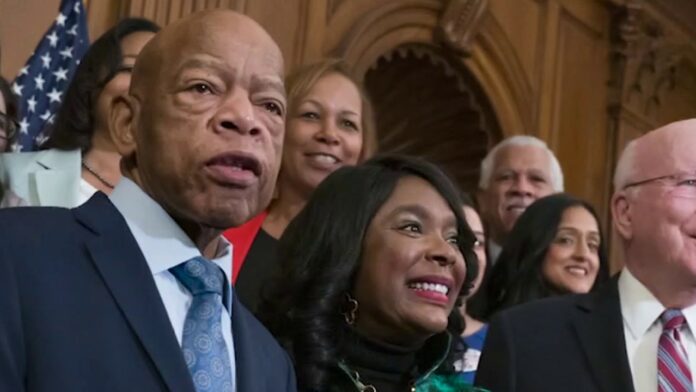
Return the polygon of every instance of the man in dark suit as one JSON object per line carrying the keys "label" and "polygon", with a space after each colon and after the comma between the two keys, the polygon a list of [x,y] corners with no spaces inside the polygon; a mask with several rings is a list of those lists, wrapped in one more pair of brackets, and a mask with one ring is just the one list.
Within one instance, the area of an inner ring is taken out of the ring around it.
{"label": "man in dark suit", "polygon": [[692,369],[696,369],[696,341],[693,336],[696,325],[696,153],[696,118],[670,124],[640,137],[627,145],[617,165],[612,202],[613,224],[620,237],[625,259],[625,267],[618,276],[598,291],[590,294],[554,298],[526,304],[498,314],[492,320],[476,377],[476,384],[496,392],[515,391],[593,391],[616,392],[693,391]]}
{"label": "man in dark suit", "polygon": [[217,10],[199,13],[166,27],[145,47],[135,66],[129,95],[112,101],[110,129],[122,159],[124,178],[109,197],[99,193],[78,209],[22,208],[0,212],[0,391],[295,391],[294,373],[289,358],[257,320],[239,303],[230,286],[231,246],[220,235],[225,228],[242,224],[269,204],[279,167],[284,127],[285,101],[282,54],[268,34],[255,22],[234,12]]}

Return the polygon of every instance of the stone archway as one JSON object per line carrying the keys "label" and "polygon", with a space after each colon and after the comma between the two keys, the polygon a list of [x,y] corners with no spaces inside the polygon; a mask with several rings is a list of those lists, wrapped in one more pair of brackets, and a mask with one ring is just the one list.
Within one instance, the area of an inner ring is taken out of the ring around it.
{"label": "stone archway", "polygon": [[445,49],[423,44],[405,44],[380,57],[365,74],[365,85],[374,102],[381,152],[396,152],[423,157],[442,166],[457,182],[461,189],[471,192],[476,189],[480,162],[490,146],[502,137],[499,125],[490,103],[475,79],[460,62],[450,57]]}

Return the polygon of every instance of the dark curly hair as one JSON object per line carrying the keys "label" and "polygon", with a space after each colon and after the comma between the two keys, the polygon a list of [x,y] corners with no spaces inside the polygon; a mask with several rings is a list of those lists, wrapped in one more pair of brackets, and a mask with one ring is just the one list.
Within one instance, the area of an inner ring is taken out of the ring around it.
{"label": "dark curly hair", "polygon": [[381,155],[355,167],[343,167],[327,177],[313,193],[307,205],[290,224],[281,237],[279,245],[280,268],[274,278],[262,293],[259,317],[290,353],[294,360],[300,389],[316,391],[327,390],[330,374],[340,357],[345,322],[340,310],[344,306],[345,294],[351,291],[362,260],[363,243],[366,231],[376,213],[390,197],[401,178],[415,176],[423,179],[433,186],[446,201],[456,217],[459,247],[466,260],[467,273],[460,297],[466,294],[477,273],[477,263],[473,249],[475,238],[463,217],[461,200],[456,189],[446,175],[434,165],[423,160],[395,155]]}
{"label": "dark curly hair", "polygon": [[55,124],[48,139],[40,148],[45,149],[73,150],[78,149],[85,153],[91,149],[95,123],[95,107],[98,99],[105,85],[118,73],[122,71],[123,54],[121,48],[121,42],[126,36],[138,32],[158,32],[161,28],[150,20],[139,18],[127,18],[122,20],[96,40],[90,47],[82,59],[65,94],[64,100],[56,116]]}
{"label": "dark curly hair", "polygon": [[549,247],[555,239],[564,212],[571,207],[582,207],[592,214],[598,224],[601,239],[598,251],[599,261],[599,270],[592,290],[598,287],[609,278],[608,262],[604,235],[595,209],[587,202],[566,194],[555,194],[537,200],[526,209],[515,224],[492,271],[488,289],[489,308],[487,313],[488,317],[499,311],[523,303],[559,294],[547,281],[542,273],[542,267]]}

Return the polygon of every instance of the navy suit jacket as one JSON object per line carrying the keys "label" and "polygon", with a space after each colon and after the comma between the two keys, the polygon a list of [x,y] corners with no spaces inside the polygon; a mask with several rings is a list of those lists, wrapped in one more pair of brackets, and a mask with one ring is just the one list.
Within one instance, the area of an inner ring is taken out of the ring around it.
{"label": "navy suit jacket", "polygon": [[[123,218],[105,195],[98,193],[85,204],[72,210],[52,207],[7,209],[0,211],[0,391],[168,391],[195,392],[189,371],[150,270]],[[232,310],[232,331],[235,347],[237,391],[242,392],[296,391],[294,371],[287,355],[262,325],[244,307],[235,297]]]}
{"label": "navy suit jacket", "polygon": [[629,362],[627,357],[622,317],[616,277],[597,291],[589,294],[549,298],[514,307],[495,316],[491,322],[476,375],[475,384],[496,392],[540,392],[544,391],[585,392],[634,392]]}

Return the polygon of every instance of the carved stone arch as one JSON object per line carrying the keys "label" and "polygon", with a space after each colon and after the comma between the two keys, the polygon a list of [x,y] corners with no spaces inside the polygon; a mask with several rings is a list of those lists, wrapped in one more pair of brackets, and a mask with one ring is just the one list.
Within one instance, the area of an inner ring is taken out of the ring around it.
{"label": "carved stone arch", "polygon": [[[453,60],[462,64],[469,70],[490,100],[503,136],[522,133],[535,133],[535,102],[530,81],[526,77],[513,46],[493,17],[486,12],[478,12],[481,20],[473,26],[478,31],[467,31],[460,34],[474,37],[467,47],[457,52],[448,45],[442,45],[439,34],[442,24],[442,15],[457,5],[459,9],[466,10],[460,3],[479,2],[485,7],[487,0],[452,0],[448,1],[428,0],[402,0],[386,2],[368,10],[364,9],[365,5],[359,2],[342,2],[328,20],[328,26],[336,27],[329,31],[324,52],[345,59],[352,65],[357,76],[362,78],[381,56],[403,45],[420,44],[446,48],[451,51]],[[351,20],[350,14],[359,15],[359,19]],[[360,8],[360,14],[356,13],[354,8]]]}
{"label": "carved stone arch", "polygon": [[445,49],[431,45],[421,44],[405,44],[381,56],[365,75],[365,85],[374,101],[381,151],[401,153],[423,157],[444,167],[464,191],[475,191],[478,179],[479,165],[491,145],[501,137],[497,120],[489,102],[477,82],[464,66]]}
{"label": "carved stone arch", "polygon": [[481,24],[480,28],[471,48],[471,55],[464,59],[464,63],[480,84],[482,88],[491,101],[504,136],[509,136],[517,134],[537,134],[536,101],[530,80],[526,77],[523,68],[512,44],[501,27],[493,17],[487,15]]}

